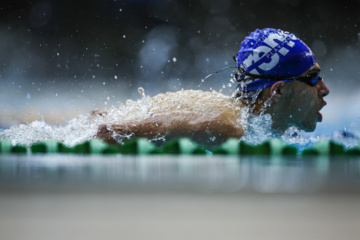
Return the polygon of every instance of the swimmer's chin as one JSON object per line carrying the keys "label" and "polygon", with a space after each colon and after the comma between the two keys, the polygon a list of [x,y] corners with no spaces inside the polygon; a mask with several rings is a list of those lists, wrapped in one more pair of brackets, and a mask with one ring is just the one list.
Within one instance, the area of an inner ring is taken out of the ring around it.
{"label": "swimmer's chin", "polygon": [[300,129],[301,129],[306,132],[314,132],[316,128],[317,122],[314,123],[310,125],[300,127]]}
{"label": "swimmer's chin", "polygon": [[319,112],[317,112],[317,114],[314,120],[310,122],[307,122],[303,123],[298,126],[297,127],[302,130],[306,132],[314,132],[316,128],[317,124],[318,123],[322,122],[323,118],[321,113]]}
{"label": "swimmer's chin", "polygon": [[314,132],[316,128],[317,124],[318,123],[322,122],[323,118],[321,113],[319,112],[318,111],[316,119],[313,124],[311,124],[303,128],[304,131],[307,132]]}
{"label": "swimmer's chin", "polygon": [[297,128],[306,132],[314,132],[316,128],[318,120],[313,121],[315,122],[304,124],[299,124],[296,126]]}
{"label": "swimmer's chin", "polygon": [[316,128],[316,124],[315,127],[304,129],[302,129],[306,132],[314,132]]}

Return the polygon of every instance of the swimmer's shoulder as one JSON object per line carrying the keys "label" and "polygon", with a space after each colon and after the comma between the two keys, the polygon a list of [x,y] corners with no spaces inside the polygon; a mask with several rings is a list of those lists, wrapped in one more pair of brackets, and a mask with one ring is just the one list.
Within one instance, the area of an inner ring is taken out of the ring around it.
{"label": "swimmer's shoulder", "polygon": [[152,102],[160,108],[163,109],[192,110],[202,112],[221,110],[222,111],[228,109],[234,109],[240,107],[240,103],[233,98],[222,93],[214,91],[190,90],[181,90],[181,91],[161,93],[151,98],[150,102]]}

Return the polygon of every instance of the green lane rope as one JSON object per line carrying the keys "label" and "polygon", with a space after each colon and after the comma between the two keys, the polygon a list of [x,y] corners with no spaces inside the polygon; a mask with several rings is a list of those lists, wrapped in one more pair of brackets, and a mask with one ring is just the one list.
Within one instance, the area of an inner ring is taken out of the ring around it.
{"label": "green lane rope", "polygon": [[124,142],[120,149],[120,153],[125,154],[137,154],[142,155],[158,153],[159,150],[157,149],[155,145],[148,140],[144,138],[140,138],[138,139],[134,139],[127,141]]}
{"label": "green lane rope", "polygon": [[13,146],[12,142],[9,140],[1,140],[0,143],[0,154],[23,154],[27,153],[27,148],[25,146],[17,145]]}
{"label": "green lane rope", "polygon": [[238,139],[231,138],[221,145],[210,149],[200,145],[188,138],[180,138],[165,142],[161,147],[158,147],[146,138],[139,138],[126,141],[121,144],[114,145],[110,145],[99,139],[93,139],[76,145],[72,147],[67,146],[60,142],[51,140],[35,143],[28,147],[20,145],[14,145],[11,140],[0,140],[0,155],[13,154],[25,154],[27,153],[36,154],[121,154],[125,155],[129,154],[138,155],[161,154],[190,155],[230,155],[253,156],[295,156],[299,155],[306,156],[360,156],[360,140],[357,146],[347,149],[342,145],[330,140],[323,139],[317,142],[313,147],[305,149],[302,153],[298,153],[297,147],[290,145],[279,139],[271,139],[260,144],[254,145],[245,142]]}
{"label": "green lane rope", "polygon": [[41,143],[36,143],[30,146],[31,153],[55,153],[59,152],[59,143],[56,141],[48,140],[50,141],[39,142]]}
{"label": "green lane rope", "polygon": [[348,154],[347,152],[341,144],[338,144],[332,141],[327,140],[323,139],[325,140],[318,140],[320,141],[316,143],[314,147],[307,149],[304,150],[302,154],[304,156],[318,156],[337,155],[354,155],[349,152]]}
{"label": "green lane rope", "polygon": [[199,146],[199,145],[188,138],[181,138],[179,139],[175,139],[165,143],[160,151],[161,153],[166,154],[194,154],[205,155],[207,152],[206,148]]}
{"label": "green lane rope", "polygon": [[288,155],[297,156],[297,148],[292,146],[287,145],[286,143],[278,139],[272,139],[257,145],[248,144],[248,143],[241,141],[237,139],[229,139],[219,147],[216,147],[213,151],[214,154],[220,154],[253,155],[268,155],[275,156]]}

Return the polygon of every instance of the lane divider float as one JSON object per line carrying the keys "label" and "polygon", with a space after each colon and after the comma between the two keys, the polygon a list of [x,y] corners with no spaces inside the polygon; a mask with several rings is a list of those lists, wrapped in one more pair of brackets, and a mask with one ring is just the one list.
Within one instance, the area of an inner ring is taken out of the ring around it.
{"label": "lane divider float", "polygon": [[225,155],[264,156],[356,156],[360,156],[360,142],[354,148],[346,149],[343,145],[330,140],[323,139],[318,141],[315,145],[300,152],[296,146],[290,145],[279,139],[271,139],[260,144],[254,145],[245,142],[238,139],[231,138],[221,145],[210,149],[200,145],[188,138],[180,138],[164,142],[161,146],[157,146],[146,138],[139,138],[125,141],[121,144],[114,145],[110,145],[99,139],[93,139],[76,145],[72,147],[67,146],[60,142],[53,140],[44,141],[35,143],[28,147],[27,146],[12,144],[11,140],[0,140],[0,155],[11,154],[121,154],[126,155],[130,154],[135,155],[166,154],[178,155],[182,154],[187,155]]}

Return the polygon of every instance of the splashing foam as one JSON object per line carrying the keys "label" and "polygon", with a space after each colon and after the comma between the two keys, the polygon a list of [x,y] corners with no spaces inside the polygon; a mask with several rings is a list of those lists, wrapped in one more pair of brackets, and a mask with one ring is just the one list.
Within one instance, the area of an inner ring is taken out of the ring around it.
{"label": "splashing foam", "polygon": [[0,133],[0,139],[11,139],[14,144],[19,144],[28,146],[36,142],[44,141],[49,140],[55,140],[60,141],[67,145],[72,146],[93,138],[97,131],[97,126],[95,122],[89,121],[88,115],[79,115],[78,117],[71,120],[64,126],[53,126],[49,125],[43,121],[35,121],[27,125],[23,124],[16,126],[12,127],[4,132]]}
{"label": "splashing foam", "polygon": [[[35,142],[50,140],[55,140],[60,141],[69,146],[73,146],[82,142],[96,137],[99,125],[104,124],[113,124],[131,121],[140,121],[152,117],[157,114],[169,112],[202,114],[211,117],[217,117],[224,113],[224,109],[228,109],[229,113],[239,115],[236,125],[240,127],[244,122],[241,117],[239,104],[230,97],[216,91],[208,92],[204,92],[200,90],[184,90],[159,94],[153,97],[146,96],[143,88],[139,88],[138,90],[142,97],[136,101],[128,100],[123,104],[116,107],[114,106],[101,110],[96,110],[91,113],[79,116],[71,120],[65,126],[53,126],[49,125],[43,121],[36,121],[26,125],[22,124],[3,131],[0,135],[0,139],[11,139],[14,144],[30,145]],[[115,136],[119,140],[131,137],[131,135]],[[158,136],[159,139],[165,136]]]}

